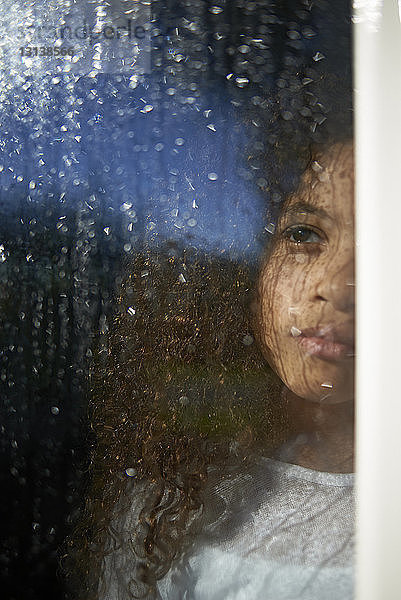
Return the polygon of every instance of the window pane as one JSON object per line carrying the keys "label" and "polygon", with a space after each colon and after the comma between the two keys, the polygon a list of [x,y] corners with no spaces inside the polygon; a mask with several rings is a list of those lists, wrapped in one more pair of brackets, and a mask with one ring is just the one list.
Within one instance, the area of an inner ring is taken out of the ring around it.
{"label": "window pane", "polygon": [[[350,10],[347,2],[262,2],[189,0],[173,2],[118,1],[77,3],[37,0],[29,4],[5,0],[1,6],[1,233],[0,246],[3,457],[7,467],[3,472],[5,532],[4,569],[14,596],[61,598],[67,584],[75,598],[130,598],[133,594],[169,598],[301,598],[352,598],[353,524],[354,255],[352,100]],[[57,551],[62,555],[63,578],[56,579]]]}

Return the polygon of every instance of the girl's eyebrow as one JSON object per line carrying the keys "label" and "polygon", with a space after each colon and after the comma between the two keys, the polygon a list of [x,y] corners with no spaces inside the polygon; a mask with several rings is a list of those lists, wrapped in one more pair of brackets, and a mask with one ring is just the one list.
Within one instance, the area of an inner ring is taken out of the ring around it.
{"label": "girl's eyebrow", "polygon": [[318,216],[322,218],[332,220],[332,218],[326,210],[309,203],[300,201],[288,206],[283,212],[283,216],[292,215],[297,215],[302,213],[306,213]]}

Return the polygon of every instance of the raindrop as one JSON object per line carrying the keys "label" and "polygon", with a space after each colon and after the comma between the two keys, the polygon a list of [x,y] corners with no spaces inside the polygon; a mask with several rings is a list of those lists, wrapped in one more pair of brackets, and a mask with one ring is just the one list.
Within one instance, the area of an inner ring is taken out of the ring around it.
{"label": "raindrop", "polygon": [[245,346],[250,346],[254,342],[254,338],[249,334],[247,334],[243,337],[242,342]]}
{"label": "raindrop", "polygon": [[54,415],[58,415],[59,413],[60,412],[58,407],[56,406],[52,406],[51,409],[51,413]]}
{"label": "raindrop", "polygon": [[328,182],[330,179],[329,173],[326,171],[322,171],[322,172],[318,174],[318,178],[320,182]]}
{"label": "raindrop", "polygon": [[237,85],[237,86],[241,88],[246,86],[249,82],[249,79],[245,77],[236,77],[235,81]]}
{"label": "raindrop", "polygon": [[218,175],[214,172],[212,172],[208,174],[208,179],[211,181],[216,181],[218,179]]}
{"label": "raindrop", "polygon": [[291,335],[294,337],[299,337],[302,333],[302,331],[297,328],[298,327],[292,326],[291,329]]}
{"label": "raindrop", "polygon": [[313,171],[317,172],[321,172],[323,171],[323,167],[317,162],[319,161],[313,161],[311,167]]}
{"label": "raindrop", "polygon": [[316,36],[316,32],[310,27],[306,27],[302,29],[302,34],[306,39]]}

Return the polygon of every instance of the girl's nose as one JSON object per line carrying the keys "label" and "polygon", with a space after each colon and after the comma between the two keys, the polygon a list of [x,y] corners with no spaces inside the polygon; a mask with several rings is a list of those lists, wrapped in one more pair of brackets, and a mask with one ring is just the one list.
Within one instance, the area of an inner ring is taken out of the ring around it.
{"label": "girl's nose", "polygon": [[322,274],[316,290],[317,299],[330,302],[336,310],[346,313],[353,313],[355,305],[355,278],[354,247],[343,256],[343,261],[340,256],[335,256],[327,267],[322,270]]}

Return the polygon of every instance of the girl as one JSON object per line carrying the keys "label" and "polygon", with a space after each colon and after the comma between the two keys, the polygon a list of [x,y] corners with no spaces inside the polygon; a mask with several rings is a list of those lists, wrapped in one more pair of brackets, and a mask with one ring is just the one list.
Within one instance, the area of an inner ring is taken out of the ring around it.
{"label": "girl", "polygon": [[296,191],[285,200],[272,239],[258,267],[202,256],[194,250],[172,247],[143,253],[132,262],[119,300],[120,310],[107,352],[101,351],[93,379],[92,425],[97,435],[86,515],[78,534],[77,571],[82,597],[113,600],[141,597],[167,600],[284,599],[352,598],[353,500],[353,448],[354,290],[353,154],[350,142],[340,142],[315,150]]}

